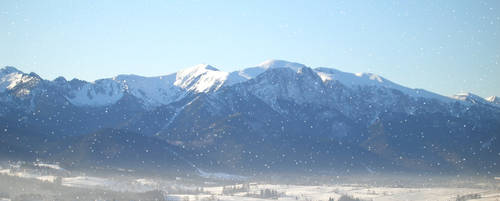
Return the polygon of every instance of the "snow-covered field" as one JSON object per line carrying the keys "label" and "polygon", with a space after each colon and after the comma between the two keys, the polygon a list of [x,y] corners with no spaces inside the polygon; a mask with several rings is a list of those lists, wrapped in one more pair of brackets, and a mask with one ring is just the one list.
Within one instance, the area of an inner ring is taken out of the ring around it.
{"label": "snow-covered field", "polygon": [[[56,164],[42,163],[29,165],[16,163],[0,166],[0,201],[9,200],[14,200],[28,196],[38,200],[52,200],[62,191],[74,192],[92,192],[88,196],[96,195],[95,199],[107,200],[101,196],[107,194],[110,200],[113,192],[125,197],[138,195],[134,198],[148,200],[144,196],[158,196],[166,200],[219,200],[223,201],[250,200],[279,200],[326,201],[330,198],[337,200],[344,194],[361,200],[374,201],[457,201],[457,196],[476,195],[474,199],[465,199],[479,201],[495,201],[500,200],[500,180],[493,178],[474,181],[469,179],[465,182],[458,180],[442,185],[437,184],[429,185],[424,184],[420,185],[394,185],[386,184],[372,185],[367,182],[357,182],[331,183],[304,185],[282,184],[278,182],[257,181],[257,179],[240,177],[224,173],[211,173],[203,171],[195,178],[185,178],[181,177],[171,178],[149,177],[151,178],[126,175],[100,176],[90,175],[80,172],[72,172],[60,167]],[[81,194],[73,193],[68,193],[65,198],[70,197],[80,198]],[[224,175],[224,177],[211,177],[214,175]],[[234,177],[238,180],[227,180]],[[438,183],[444,183],[441,179]]]}
{"label": "snow-covered field", "polygon": [[[456,199],[457,195],[480,194],[482,198],[473,200],[482,201],[493,201],[500,200],[500,191],[475,188],[453,188],[449,187],[443,188],[402,188],[380,187],[359,186],[351,185],[330,185],[312,186],[259,184],[251,187],[250,193],[258,193],[264,189],[273,189],[285,195],[280,196],[277,200],[289,201],[296,200],[327,200],[330,198],[337,200],[343,195],[347,195],[364,200],[383,201],[451,201]],[[170,197],[182,200],[189,196],[189,200],[195,200],[213,195],[220,200],[236,201],[237,200],[246,200],[251,201],[264,199],[245,196],[248,193],[237,193],[233,195],[222,195],[222,187],[204,188],[208,194],[204,196],[194,195],[173,195]]]}

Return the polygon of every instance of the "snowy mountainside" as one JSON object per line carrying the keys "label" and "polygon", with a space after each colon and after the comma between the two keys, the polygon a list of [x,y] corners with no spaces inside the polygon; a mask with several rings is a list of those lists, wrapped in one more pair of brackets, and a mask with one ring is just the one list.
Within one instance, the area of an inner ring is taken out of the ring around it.
{"label": "snowy mountainside", "polygon": [[0,93],[4,93],[8,91],[15,91],[17,95],[22,96],[26,96],[30,94],[30,90],[33,86],[38,84],[42,80],[39,76],[34,73],[26,74],[20,71],[13,67],[5,67],[0,70]]}
{"label": "snowy mountainside", "polygon": [[176,76],[176,80],[173,84],[183,89],[199,93],[207,92],[219,89],[226,81],[229,73],[220,71],[214,67],[209,65],[204,64],[200,64],[193,67],[177,72]]}
{"label": "snowy mountainside", "polygon": [[229,73],[220,71],[213,67],[205,64],[201,64],[178,72],[164,76],[150,77],[145,77],[134,75],[119,75],[113,78],[97,80],[93,82],[83,82],[81,86],[72,87],[68,92],[67,99],[73,104],[79,106],[87,106],[96,107],[112,105],[117,102],[127,93],[141,100],[146,107],[155,107],[168,104],[178,100],[190,93],[206,93],[220,88],[226,83]]}
{"label": "snowy mountainside", "polygon": [[108,79],[100,79],[102,80],[97,80],[93,83],[87,83],[81,86],[75,88],[69,91],[67,98],[72,104],[79,106],[101,106],[110,105],[115,103],[123,97],[124,92],[120,84]]}
{"label": "snowy mountainside", "polygon": [[495,106],[500,106],[500,102],[497,96],[491,96],[485,99],[475,94],[467,92],[464,93],[459,93],[452,96],[454,99],[463,101],[469,104],[481,104]]}
{"label": "snowy mountainside", "polygon": [[500,106],[500,98],[496,96],[491,96],[487,98],[486,97],[486,101],[487,101],[497,106]]}
{"label": "snowy mountainside", "polygon": [[117,102],[123,95],[124,93],[128,93],[141,100],[144,105],[149,108],[168,104],[181,99],[190,93],[206,93],[217,90],[224,85],[229,85],[247,80],[239,76],[229,76],[229,73],[220,71],[212,66],[204,64],[200,64],[183,70],[176,73],[164,76],[152,77],[145,77],[134,75],[122,75],[109,79],[98,80],[93,83],[87,83],[84,87],[80,87],[70,92],[73,97],[68,99],[75,105],[96,106],[96,107],[110,105]]}
{"label": "snowy mountainside", "polygon": [[440,95],[421,89],[412,89],[402,86],[384,78],[378,75],[370,73],[349,73],[343,72],[335,69],[320,67],[315,69],[318,73],[324,82],[335,80],[349,87],[353,88],[365,86],[370,86],[381,87],[389,89],[395,89],[413,97],[419,97],[433,99],[438,99],[444,102],[452,102],[453,100],[447,97]]}
{"label": "snowy mountainside", "polygon": [[282,68],[287,68],[291,69],[296,72],[301,68],[307,67],[305,65],[298,63],[285,61],[283,60],[266,60],[268,61],[263,62],[257,66],[253,67],[246,68],[242,70],[233,72],[247,79],[252,79],[256,77],[260,74],[269,69]]}
{"label": "snowy mountainside", "polygon": [[324,93],[325,91],[322,81],[312,69],[308,68],[301,68],[296,71],[294,69],[286,68],[273,68],[275,69],[270,69],[265,73],[261,74],[255,78],[242,85],[248,92],[253,94],[258,97],[269,105],[275,110],[280,111],[277,104],[278,99],[283,99],[292,100],[298,103],[318,103],[328,97],[328,95]]}
{"label": "snowy mountainside", "polygon": [[116,81],[123,87],[124,91],[129,93],[135,97],[143,101],[143,104],[150,106],[156,106],[166,104],[174,101],[181,96],[181,90],[177,87],[172,84],[175,80],[175,75],[171,75],[154,77],[145,77],[134,75],[120,75],[112,79]]}
{"label": "snowy mountainside", "polygon": [[[208,93],[216,91],[225,86],[230,86],[254,79],[264,72],[269,70],[280,69],[289,69],[295,73],[302,73],[301,69],[309,68],[302,64],[278,60],[268,60],[255,67],[246,68],[242,70],[229,73],[220,71],[212,66],[204,64],[200,64],[180,71],[176,73],[163,76],[151,77],[145,77],[134,75],[121,75],[111,78],[97,80],[93,82],[80,81],[75,79],[69,82],[62,78],[55,79],[52,83],[63,89],[66,99],[74,105],[78,106],[95,107],[109,106],[117,102],[127,93],[139,99],[146,108],[152,108],[171,103],[180,100],[190,93]],[[348,73],[330,68],[321,67],[313,70],[323,83],[334,82],[338,82],[350,88],[368,87],[374,87],[390,89],[395,89],[413,97],[420,98],[437,99],[443,102],[449,103],[458,100],[467,101],[462,98],[450,98],[420,89],[411,89],[397,84],[377,75],[369,73]],[[21,83],[30,81],[32,77],[12,67],[5,67],[0,75],[0,92],[4,92],[15,87]],[[21,93],[27,93],[29,89],[24,89]]]}
{"label": "snowy mountainside", "polygon": [[[155,161],[156,155],[143,150],[151,150],[148,143],[158,140],[158,147],[168,146],[182,152],[161,159],[175,158],[179,161],[189,161],[207,170],[219,168],[260,170],[264,169],[295,167],[307,169],[322,168],[349,170],[359,166],[361,170],[381,171],[390,169],[463,170],[475,170],[479,164],[487,171],[500,172],[500,168],[496,166],[499,156],[500,108],[492,106],[499,98],[483,98],[470,94],[447,97],[423,90],[407,88],[375,74],[365,73],[353,74],[330,68],[311,68],[301,64],[279,60],[269,60],[259,65],[234,72],[223,72],[210,65],[201,64],[165,76],[147,77],[132,75],[123,75],[91,82],[74,79],[69,81],[61,76],[52,81],[44,80],[34,73],[26,74],[12,67],[0,69],[0,131],[7,137],[0,139],[0,157],[53,157],[70,158],[75,152],[64,150],[64,156],[56,155],[69,146],[73,147],[77,145],[80,156],[107,157],[86,152],[92,141],[100,140],[114,145],[115,149],[109,149],[104,143],[98,148],[107,153],[116,150],[133,155],[135,159],[148,158],[153,166],[161,161]],[[123,140],[139,142],[142,137],[147,137],[147,142],[130,144]],[[114,132],[128,135],[109,135]]]}
{"label": "snowy mountainside", "polygon": [[12,67],[5,67],[0,70],[0,92],[4,92],[7,90],[12,89],[19,83],[23,81],[23,73]]}

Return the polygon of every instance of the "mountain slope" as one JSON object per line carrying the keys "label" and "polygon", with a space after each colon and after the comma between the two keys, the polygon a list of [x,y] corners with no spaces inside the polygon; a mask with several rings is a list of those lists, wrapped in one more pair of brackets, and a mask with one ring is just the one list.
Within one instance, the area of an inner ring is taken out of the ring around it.
{"label": "mountain slope", "polygon": [[423,90],[407,88],[374,74],[352,74],[328,68],[313,69],[301,64],[271,59],[259,65],[230,73],[221,71],[209,65],[198,65],[166,76],[148,77],[125,75],[90,82],[60,78],[51,81],[45,80],[33,73],[27,74],[11,67],[0,69],[0,106],[1,129],[8,133],[2,141],[1,155],[5,158],[34,158],[39,157],[65,161],[71,158],[86,161],[124,165],[129,161],[135,164],[139,161],[154,167],[168,167],[195,166],[205,169],[224,169],[230,171],[305,171],[328,170],[340,172],[363,171],[471,172],[476,173],[500,172],[499,161],[500,108],[495,106],[495,98],[486,99],[470,94],[447,97]]}

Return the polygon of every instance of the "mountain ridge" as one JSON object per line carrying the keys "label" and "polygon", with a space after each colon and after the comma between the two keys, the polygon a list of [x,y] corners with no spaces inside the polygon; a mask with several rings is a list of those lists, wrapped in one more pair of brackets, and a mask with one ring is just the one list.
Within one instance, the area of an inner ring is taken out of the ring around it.
{"label": "mountain ridge", "polygon": [[[230,72],[223,72],[212,66],[205,64],[201,64],[167,75],[147,77],[132,74],[124,75],[120,75],[110,78],[97,79],[91,82],[75,79],[68,81],[63,77],[59,77],[50,82],[63,84],[67,82],[84,84],[70,91],[67,97],[73,104],[83,106],[104,106],[112,104],[116,102],[127,92],[143,100],[144,104],[149,108],[167,104],[180,99],[190,92],[199,93],[205,93],[216,90],[224,86],[228,86],[247,81],[256,77],[269,69],[282,68],[287,68],[297,71],[301,68],[308,68],[305,65],[298,63],[281,60],[268,60],[255,67],[245,68],[241,70]],[[435,98],[450,102],[458,100],[466,102],[471,102],[456,95],[450,97],[441,95],[421,89],[415,89],[404,87],[378,75],[370,73],[347,73],[332,68],[322,67],[313,69],[321,78],[323,82],[334,80],[351,87],[370,85],[396,89],[413,96],[420,97]],[[2,68],[0,76],[0,91],[4,91],[9,88],[13,88],[17,83],[22,83],[22,77],[29,78],[28,74],[10,66]],[[481,97],[481,102],[488,103],[492,103],[491,105],[498,106],[498,105]]]}
{"label": "mountain ridge", "polygon": [[[68,162],[74,153],[64,145],[81,144],[78,155],[103,157],[93,154],[111,151],[103,144],[94,150],[84,147],[94,140],[103,140],[125,153],[134,154],[136,159],[144,158],[168,166],[168,160],[187,161],[205,170],[221,168],[256,172],[270,170],[281,170],[292,167],[304,171],[319,170],[354,171],[365,171],[369,169],[375,172],[392,170],[448,172],[500,172],[499,162],[500,152],[500,108],[487,101],[471,101],[454,99],[418,89],[410,89],[373,74],[352,74],[333,69],[305,67],[295,63],[285,65],[271,61],[247,71],[223,72],[205,64],[196,66],[177,73],[164,76],[146,77],[131,75],[120,75],[112,78],[96,80],[92,83],[75,79],[69,81],[61,77],[52,81],[42,79],[34,73],[26,74],[7,68],[1,72],[3,90],[0,94],[0,133],[10,137],[0,143],[5,148],[0,155],[9,158],[45,158],[57,160],[52,156],[59,156],[47,146],[59,146],[65,153],[63,158],[57,158]],[[138,150],[150,150],[149,143],[140,143],[130,146],[122,141],[137,139],[144,135],[148,142],[158,140],[159,146],[168,146],[183,151],[180,155],[170,155],[158,161],[148,153]],[[124,165],[123,161],[99,160],[100,166],[115,162]],[[132,136],[112,137],[114,132],[128,133]],[[79,136],[86,136],[86,142],[78,143]]]}

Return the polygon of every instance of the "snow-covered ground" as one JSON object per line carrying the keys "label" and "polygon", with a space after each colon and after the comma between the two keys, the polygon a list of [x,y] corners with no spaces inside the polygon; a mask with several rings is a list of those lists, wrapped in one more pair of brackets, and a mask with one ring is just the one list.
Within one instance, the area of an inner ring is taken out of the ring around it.
{"label": "snow-covered ground", "polygon": [[[82,191],[90,191],[95,189],[113,192],[144,193],[155,191],[162,193],[167,200],[210,200],[233,201],[239,200],[243,201],[272,200],[297,200],[308,201],[327,200],[331,198],[338,200],[341,196],[346,195],[368,201],[455,201],[458,195],[469,195],[478,194],[480,198],[468,200],[481,201],[493,201],[500,200],[500,181],[493,178],[475,182],[468,180],[466,185],[460,181],[455,180],[456,186],[451,182],[447,185],[423,185],[415,187],[419,185],[370,185],[365,182],[347,182],[339,184],[301,185],[283,184],[277,183],[271,184],[251,178],[245,178],[246,180],[228,180],[224,177],[220,178],[204,177],[215,173],[202,172],[198,179],[177,177],[170,179],[155,177],[147,178],[130,175],[116,175],[107,177],[103,176],[87,175],[81,172],[72,172],[68,175],[68,171],[55,164],[42,163],[29,166],[16,164],[0,167],[0,176],[5,176],[22,179],[26,182],[35,181],[62,188],[82,189]],[[3,196],[10,193],[4,189],[0,189],[0,201],[13,199]],[[44,170],[48,169],[59,171],[65,171],[63,175]],[[274,192],[274,196],[266,196],[262,194],[267,191]],[[181,183],[185,180],[200,180],[197,182]],[[230,175],[225,173],[216,173],[216,175],[221,174],[225,176]],[[29,190],[25,193],[36,193]]]}
{"label": "snow-covered ground", "polygon": [[[433,188],[405,188],[383,187],[375,187],[356,185],[325,185],[313,186],[260,184],[251,187],[250,193],[257,193],[264,189],[272,189],[285,194],[277,199],[280,200],[327,200],[330,198],[338,199],[341,195],[348,195],[365,200],[382,201],[446,201],[455,200],[458,195],[464,195],[477,193],[481,195],[482,199],[475,199],[473,200],[489,201],[500,200],[500,191],[476,188],[455,188],[451,187]],[[245,193],[236,194],[232,196],[222,195],[222,187],[205,188],[205,190],[211,194],[216,195],[221,200],[263,200],[249,197],[245,197]],[[181,197],[187,195],[178,195]]]}
{"label": "snow-covered ground", "polygon": [[40,173],[33,171],[27,170],[19,171],[15,171],[11,169],[0,169],[0,175],[14,176],[15,177],[31,179],[36,179],[42,181],[49,182],[53,183],[55,181],[56,177],[57,176],[49,175],[44,175]]}

